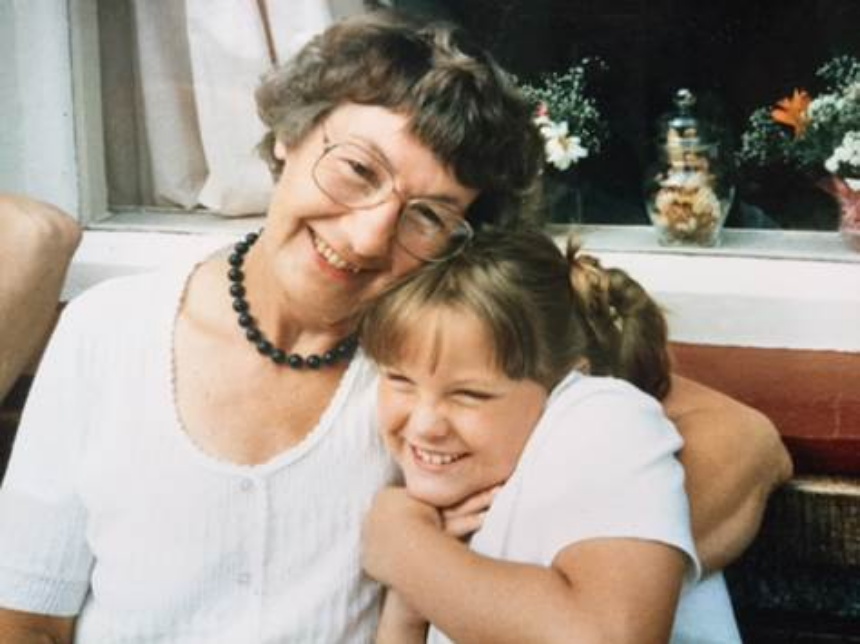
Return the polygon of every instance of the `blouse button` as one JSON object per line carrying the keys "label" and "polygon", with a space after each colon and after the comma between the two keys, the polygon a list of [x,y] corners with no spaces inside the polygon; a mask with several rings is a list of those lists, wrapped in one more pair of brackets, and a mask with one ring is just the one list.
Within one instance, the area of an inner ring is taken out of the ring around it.
{"label": "blouse button", "polygon": [[244,586],[250,584],[251,580],[251,576],[248,572],[239,574],[237,579],[239,584]]}
{"label": "blouse button", "polygon": [[254,487],[254,482],[250,479],[244,479],[241,483],[241,489],[246,492],[251,491]]}

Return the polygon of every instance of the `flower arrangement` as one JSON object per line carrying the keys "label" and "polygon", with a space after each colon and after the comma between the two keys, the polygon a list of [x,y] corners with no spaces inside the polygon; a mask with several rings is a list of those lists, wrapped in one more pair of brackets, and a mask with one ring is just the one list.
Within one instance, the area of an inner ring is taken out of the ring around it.
{"label": "flower arrangement", "polygon": [[839,56],[823,65],[817,72],[817,76],[824,81],[825,91],[814,98],[803,90],[795,90],[792,96],[779,101],[773,109],[760,108],[751,115],[739,155],[742,163],[763,166],[776,162],[795,167],[817,180],[817,185],[834,197],[840,208],[840,231],[851,246],[860,251],[860,59],[852,56]]}
{"label": "flower arrangement", "polygon": [[572,66],[565,72],[546,75],[536,84],[521,83],[521,88],[525,96],[535,106],[535,121],[544,139],[546,160],[550,168],[563,172],[578,164],[582,160],[599,152],[606,138],[608,129],[598,110],[596,100],[587,94],[587,76],[593,67],[603,67],[603,62],[595,58],[589,58]]}
{"label": "flower arrangement", "polygon": [[854,190],[860,189],[860,59],[852,56],[839,56],[824,64],[816,73],[825,85],[825,91],[814,98],[804,90],[795,90],[792,95],[779,101],[774,108],[759,108],[750,117],[747,128],[743,135],[739,159],[744,164],[762,166],[778,163],[794,167],[816,178],[826,174],[842,179]]}

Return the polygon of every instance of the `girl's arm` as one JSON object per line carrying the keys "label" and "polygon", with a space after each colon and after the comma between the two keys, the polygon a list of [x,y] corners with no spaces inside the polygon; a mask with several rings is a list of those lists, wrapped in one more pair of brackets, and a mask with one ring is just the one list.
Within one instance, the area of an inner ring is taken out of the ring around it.
{"label": "girl's arm", "polygon": [[410,498],[403,489],[389,488],[380,493],[365,523],[363,564],[370,575],[401,593],[404,599],[456,642],[572,642],[665,642],[669,639],[686,559],[680,551],[660,543],[634,539],[595,539],[570,545],[557,554],[550,568],[495,560],[471,552],[466,545],[444,533],[436,510]]}
{"label": "girl's arm", "polygon": [[75,618],[71,617],[60,617],[15,611],[0,608],[0,641],[6,644],[72,644]]}
{"label": "girl's arm", "polygon": [[692,526],[697,549],[702,565],[707,571],[721,569],[738,557],[750,543],[758,531],[769,494],[793,475],[791,460],[773,424],[761,413],[721,393],[686,378],[673,375],[671,392],[664,402],[665,411],[683,437],[686,445],[679,454],[686,471],[686,488],[690,501]]}
{"label": "girl's arm", "polygon": [[377,632],[376,644],[425,644],[427,635],[428,623],[424,618],[408,605],[404,598],[394,589],[388,588],[386,592],[383,607]]}
{"label": "girl's arm", "polygon": [[[387,588],[377,633],[377,644],[425,644],[429,624],[425,618],[407,603],[400,593],[392,588]],[[501,486],[497,485],[474,494],[458,504],[439,510],[440,526],[446,534],[457,539],[463,539],[480,528],[487,510]]]}

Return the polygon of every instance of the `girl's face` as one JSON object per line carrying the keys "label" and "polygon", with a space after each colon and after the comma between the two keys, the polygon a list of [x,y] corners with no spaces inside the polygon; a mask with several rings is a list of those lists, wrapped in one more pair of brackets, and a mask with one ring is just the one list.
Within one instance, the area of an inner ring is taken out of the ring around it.
{"label": "girl's face", "polygon": [[380,430],[387,446],[403,471],[407,488],[414,497],[438,507],[448,507],[474,493],[502,482],[510,476],[542,412],[547,396],[547,389],[532,380],[511,380],[494,364],[494,352],[484,324],[471,313],[443,309],[429,312],[420,326],[410,333],[400,363],[381,366],[379,406]]}

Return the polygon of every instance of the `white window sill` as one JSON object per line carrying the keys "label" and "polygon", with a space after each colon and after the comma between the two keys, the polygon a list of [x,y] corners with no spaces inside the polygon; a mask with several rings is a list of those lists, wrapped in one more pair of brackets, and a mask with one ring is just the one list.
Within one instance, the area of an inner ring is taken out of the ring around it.
{"label": "white window sill", "polygon": [[[845,247],[835,234],[749,231],[726,231],[721,247],[715,249],[661,248],[648,227],[592,227],[580,229],[586,249],[601,257],[606,265],[627,269],[654,294],[668,312],[672,337],[675,341],[717,345],[846,351],[860,352],[860,254]],[[120,215],[87,231],[72,265],[64,293],[66,299],[109,277],[149,270],[224,246],[262,225],[262,218],[224,219],[201,214],[167,216],[154,214],[157,224],[132,215]],[[553,229],[560,242],[564,239],[563,229]]]}

